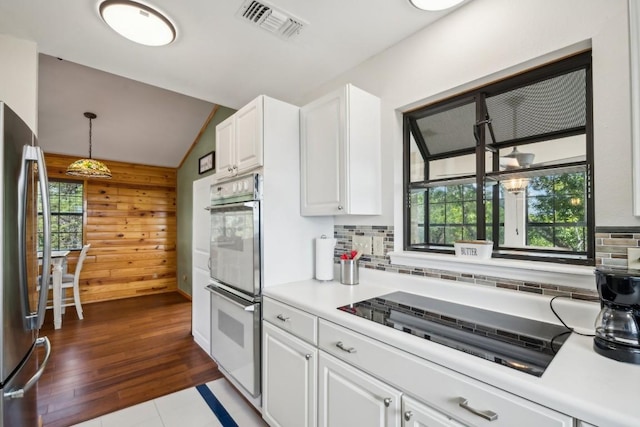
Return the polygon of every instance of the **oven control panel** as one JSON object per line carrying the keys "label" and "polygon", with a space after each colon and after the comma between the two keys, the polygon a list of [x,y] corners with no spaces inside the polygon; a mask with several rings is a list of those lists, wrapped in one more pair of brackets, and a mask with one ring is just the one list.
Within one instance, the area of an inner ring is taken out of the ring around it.
{"label": "oven control panel", "polygon": [[226,182],[213,184],[210,191],[211,197],[211,204],[214,205],[226,204],[236,202],[257,200],[261,200],[261,174],[253,173],[255,174],[245,175]]}

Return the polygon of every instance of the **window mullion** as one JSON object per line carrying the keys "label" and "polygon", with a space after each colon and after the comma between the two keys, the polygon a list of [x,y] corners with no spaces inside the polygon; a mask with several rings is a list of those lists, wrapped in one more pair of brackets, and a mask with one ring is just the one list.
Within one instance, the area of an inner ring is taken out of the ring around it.
{"label": "window mullion", "polygon": [[476,132],[477,137],[476,144],[476,211],[477,239],[486,239],[486,208],[484,203],[485,197],[485,151],[486,147],[485,142],[486,128],[482,123],[486,115],[486,110],[484,106],[484,99],[485,97],[483,93],[479,93],[475,98],[476,104]]}

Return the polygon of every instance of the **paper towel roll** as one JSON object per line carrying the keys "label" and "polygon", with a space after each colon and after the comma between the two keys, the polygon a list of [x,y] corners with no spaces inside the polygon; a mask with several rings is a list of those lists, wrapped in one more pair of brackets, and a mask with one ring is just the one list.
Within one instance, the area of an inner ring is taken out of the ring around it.
{"label": "paper towel roll", "polygon": [[315,238],[315,277],[317,280],[328,281],[333,280],[334,262],[333,263],[334,253],[334,248],[336,244],[336,238],[328,238],[324,235],[320,238]]}

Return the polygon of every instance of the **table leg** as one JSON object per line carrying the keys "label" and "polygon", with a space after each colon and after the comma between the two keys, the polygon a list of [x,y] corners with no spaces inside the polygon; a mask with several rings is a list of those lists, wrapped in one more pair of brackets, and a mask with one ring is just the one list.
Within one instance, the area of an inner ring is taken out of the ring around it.
{"label": "table leg", "polygon": [[60,329],[62,325],[61,307],[62,303],[62,263],[54,263],[53,268],[52,274],[53,292],[53,303],[54,325],[54,329]]}

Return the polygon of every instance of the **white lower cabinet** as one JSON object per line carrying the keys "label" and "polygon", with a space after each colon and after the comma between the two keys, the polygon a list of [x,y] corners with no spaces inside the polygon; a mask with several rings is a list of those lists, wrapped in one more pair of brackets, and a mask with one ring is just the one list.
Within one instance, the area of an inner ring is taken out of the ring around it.
{"label": "white lower cabinet", "polygon": [[267,322],[263,322],[263,417],[272,427],[313,427],[317,425],[316,403],[317,353],[317,349],[288,333],[283,331]]}
{"label": "white lower cabinet", "polygon": [[262,416],[271,427],[317,427],[317,369],[318,365],[317,332],[317,317],[266,297],[263,299],[262,346]]}
{"label": "white lower cabinet", "polygon": [[319,397],[318,401],[319,421],[319,427],[349,427],[353,426],[382,427],[401,427],[400,412],[401,392],[365,373],[321,351],[319,357]]}
{"label": "white lower cabinet", "polygon": [[466,427],[465,426],[442,413],[424,404],[405,395],[402,398],[402,426],[405,427]]}
{"label": "white lower cabinet", "polygon": [[483,427],[557,427],[590,426],[569,416],[474,379],[364,335],[272,299],[265,296],[263,302],[263,417],[271,427],[292,427],[309,426],[330,427],[374,426],[395,427]]}
{"label": "white lower cabinet", "polygon": [[419,396],[422,401],[436,409],[450,415],[466,425],[475,426],[490,425],[494,427],[573,427],[573,418],[466,376],[336,324],[320,318],[319,323],[319,348],[364,371],[374,373],[379,380],[396,386],[403,392],[413,396]]}

